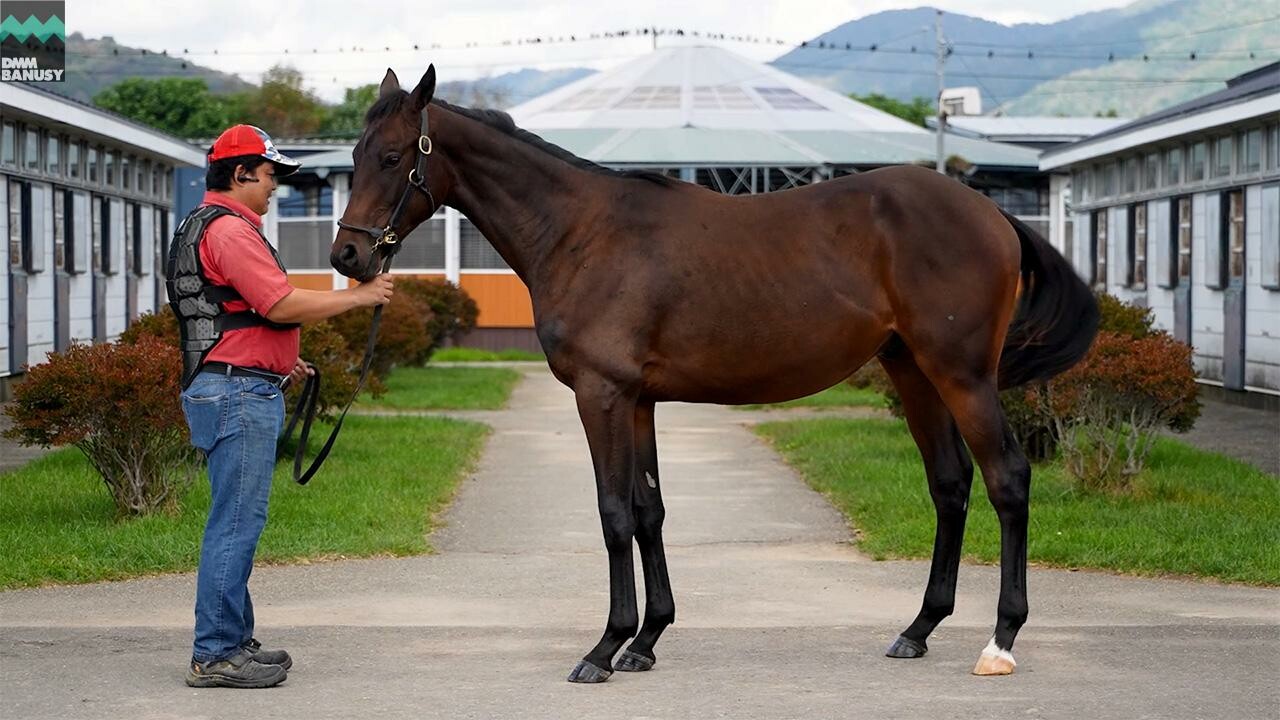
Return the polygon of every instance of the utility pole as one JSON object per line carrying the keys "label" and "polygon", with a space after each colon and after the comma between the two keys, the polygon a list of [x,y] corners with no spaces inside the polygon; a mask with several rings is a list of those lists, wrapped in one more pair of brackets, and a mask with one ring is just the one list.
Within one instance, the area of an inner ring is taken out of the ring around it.
{"label": "utility pole", "polygon": [[935,19],[936,51],[936,72],[938,89],[937,96],[936,159],[936,172],[945,174],[944,136],[946,121],[946,115],[943,103],[944,79],[944,66],[946,54],[946,46],[943,35],[942,26],[942,11],[937,9]]}

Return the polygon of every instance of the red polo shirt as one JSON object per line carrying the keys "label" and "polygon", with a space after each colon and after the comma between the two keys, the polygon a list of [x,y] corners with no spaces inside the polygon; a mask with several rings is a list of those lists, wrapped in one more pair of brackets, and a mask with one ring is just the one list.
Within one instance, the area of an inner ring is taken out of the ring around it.
{"label": "red polo shirt", "polygon": [[[200,257],[207,280],[212,284],[232,286],[246,302],[225,303],[226,311],[234,312],[250,309],[265,317],[273,306],[294,290],[255,228],[261,228],[261,218],[244,204],[218,192],[205,192],[202,204],[226,207],[242,217],[221,216],[208,225],[200,245]],[[264,370],[283,375],[291,372],[299,353],[299,329],[278,330],[267,327],[250,327],[225,332],[205,360]]]}

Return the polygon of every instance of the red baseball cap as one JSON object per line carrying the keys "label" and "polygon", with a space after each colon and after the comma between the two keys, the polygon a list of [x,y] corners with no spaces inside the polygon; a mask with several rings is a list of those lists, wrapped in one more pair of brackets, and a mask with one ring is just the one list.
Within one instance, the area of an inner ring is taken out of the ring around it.
{"label": "red baseball cap", "polygon": [[301,167],[301,163],[280,153],[275,147],[269,135],[259,128],[251,125],[239,124],[224,131],[215,141],[208,155],[209,162],[230,158],[250,155],[263,157],[275,165],[277,176],[286,176],[295,172]]}

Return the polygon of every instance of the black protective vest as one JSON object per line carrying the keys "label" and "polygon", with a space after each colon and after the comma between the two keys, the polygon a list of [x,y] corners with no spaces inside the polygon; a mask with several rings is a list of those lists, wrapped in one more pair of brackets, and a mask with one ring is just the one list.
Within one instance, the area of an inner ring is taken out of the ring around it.
{"label": "black protective vest", "polygon": [[280,330],[298,328],[299,324],[283,324],[270,321],[253,311],[227,312],[224,303],[244,300],[235,289],[229,286],[211,284],[207,279],[200,258],[200,244],[207,228],[215,218],[233,214],[253,227],[271,253],[281,271],[286,271],[275,250],[258,227],[232,210],[216,205],[204,205],[193,210],[177,228],[170,246],[166,274],[166,286],[170,305],[178,319],[183,366],[182,386],[185,390],[197,374],[205,359],[226,331],[257,326],[264,326]]}

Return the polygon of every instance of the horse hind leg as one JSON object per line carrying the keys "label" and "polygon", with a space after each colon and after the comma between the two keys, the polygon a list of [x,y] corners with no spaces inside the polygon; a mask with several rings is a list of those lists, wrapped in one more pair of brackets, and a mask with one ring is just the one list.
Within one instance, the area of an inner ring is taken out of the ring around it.
{"label": "horse hind leg", "polygon": [[645,615],[640,629],[635,639],[619,658],[613,669],[620,671],[645,671],[651,669],[656,661],[653,649],[662,632],[675,621],[675,609],[662,540],[662,527],[665,516],[659,480],[654,419],[654,404],[650,401],[640,401],[636,411],[635,437],[634,512],[636,519],[636,540],[641,558],[646,594]]}
{"label": "horse hind leg", "polygon": [[936,510],[936,532],[930,573],[921,608],[916,618],[887,649],[886,656],[896,658],[917,658],[927,653],[927,639],[940,622],[953,612],[956,584],[973,471],[973,467],[953,417],[932,385],[916,364],[909,350],[899,346],[898,350],[881,357],[880,361],[901,396],[909,429],[921,453],[932,500]]}

